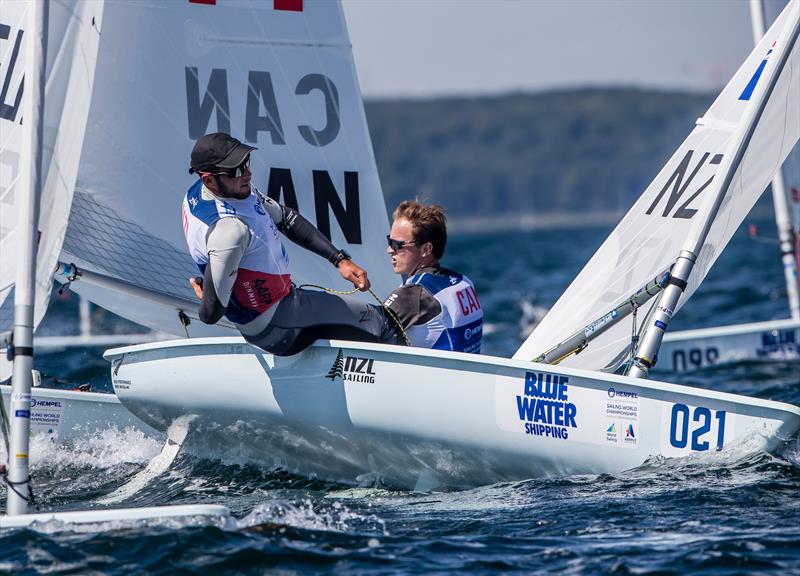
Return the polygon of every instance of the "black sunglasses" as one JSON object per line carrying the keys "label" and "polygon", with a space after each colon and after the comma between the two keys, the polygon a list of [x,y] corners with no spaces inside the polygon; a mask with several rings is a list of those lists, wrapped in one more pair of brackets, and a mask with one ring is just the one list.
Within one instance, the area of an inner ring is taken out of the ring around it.
{"label": "black sunglasses", "polygon": [[400,250],[406,246],[416,244],[416,241],[407,241],[392,239],[389,234],[386,237],[388,245],[392,250],[396,251]]}
{"label": "black sunglasses", "polygon": [[225,175],[231,178],[238,178],[242,176],[250,170],[250,156],[248,155],[239,165],[231,169],[222,172],[218,172],[210,173],[213,175]]}

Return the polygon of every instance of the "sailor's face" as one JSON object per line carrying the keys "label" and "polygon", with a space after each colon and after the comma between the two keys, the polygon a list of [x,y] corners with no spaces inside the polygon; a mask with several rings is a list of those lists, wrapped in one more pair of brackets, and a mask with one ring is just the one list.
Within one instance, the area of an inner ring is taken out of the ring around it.
{"label": "sailor's face", "polygon": [[409,275],[417,269],[422,259],[421,251],[420,247],[416,245],[413,234],[413,228],[410,221],[403,218],[399,218],[393,222],[389,235],[392,240],[404,242],[403,246],[396,249],[391,246],[387,247],[387,253],[390,255],[393,271],[398,274],[404,274]]}
{"label": "sailor's face", "polygon": [[240,177],[231,177],[225,174],[214,175],[218,190],[214,192],[219,196],[227,198],[240,199],[245,199],[251,194],[251,173],[248,168]]}

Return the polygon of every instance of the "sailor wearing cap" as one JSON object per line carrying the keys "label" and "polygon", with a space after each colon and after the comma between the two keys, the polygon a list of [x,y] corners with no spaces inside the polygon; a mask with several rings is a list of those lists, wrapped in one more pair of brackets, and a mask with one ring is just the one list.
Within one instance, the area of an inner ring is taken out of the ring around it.
{"label": "sailor wearing cap", "polygon": [[296,288],[292,285],[289,259],[280,239],[279,232],[298,245],[330,261],[344,278],[362,292],[371,287],[366,271],[354,263],[345,250],[339,250],[312,224],[292,208],[286,207],[263,195],[251,184],[250,153],[254,148],[225,133],[212,133],[199,138],[191,152],[191,172],[201,177],[189,188],[183,202],[182,213],[184,230],[191,255],[203,275],[202,284],[191,278],[190,283],[201,300],[200,319],[207,324],[216,323],[223,315],[234,323],[247,341],[273,354],[284,356],[299,353],[317,339],[343,339],[397,344],[401,342],[391,321],[387,319],[382,308],[364,303],[355,298]]}

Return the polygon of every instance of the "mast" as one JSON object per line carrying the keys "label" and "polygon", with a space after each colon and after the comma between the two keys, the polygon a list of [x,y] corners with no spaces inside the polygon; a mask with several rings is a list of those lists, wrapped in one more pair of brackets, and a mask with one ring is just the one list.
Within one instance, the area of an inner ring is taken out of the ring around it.
{"label": "mast", "polygon": [[24,107],[23,162],[22,178],[18,190],[19,243],[18,248],[21,255],[17,262],[14,307],[13,349],[14,353],[11,402],[11,440],[9,456],[7,511],[9,515],[26,514],[30,496],[29,481],[29,440],[32,373],[34,303],[39,208],[42,183],[42,148],[45,82],[45,69],[49,0],[31,2],[28,6],[25,80],[27,96]]}
{"label": "mast", "polygon": [[[798,291],[798,273],[793,244],[793,230],[787,204],[787,197],[781,168],[776,173],[771,183],[772,195],[782,263],[784,272],[791,318],[800,320],[800,295]],[[766,32],[765,20],[762,0],[750,0],[750,7],[753,35],[756,46]]]}
{"label": "mast", "polygon": [[[714,221],[761,118],[771,95],[792,52],[800,31],[800,18],[794,13],[791,23],[782,33],[779,42],[782,52],[768,83],[762,85],[761,89],[753,99],[737,129],[730,145],[727,149],[719,171],[725,177],[714,195],[709,197],[701,210],[706,216],[692,231],[683,249],[676,260],[668,285],[661,294],[652,319],[644,332],[639,349],[627,374],[632,377],[647,378],[650,369],[655,363],[660,346],[670,320],[685,289],[693,268]],[[694,234],[699,226],[699,233]]]}

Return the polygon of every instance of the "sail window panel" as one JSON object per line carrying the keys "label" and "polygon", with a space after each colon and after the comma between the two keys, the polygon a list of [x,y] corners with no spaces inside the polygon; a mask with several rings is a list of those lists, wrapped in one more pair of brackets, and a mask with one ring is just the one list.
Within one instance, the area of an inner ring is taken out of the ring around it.
{"label": "sail window panel", "polygon": [[69,225],[64,243],[64,251],[82,260],[95,271],[103,272],[131,283],[193,301],[194,295],[188,284],[188,278],[197,275],[197,270],[187,251],[177,249],[165,241],[148,234],[141,226],[126,220],[110,208],[101,204],[86,192],[76,191]]}

